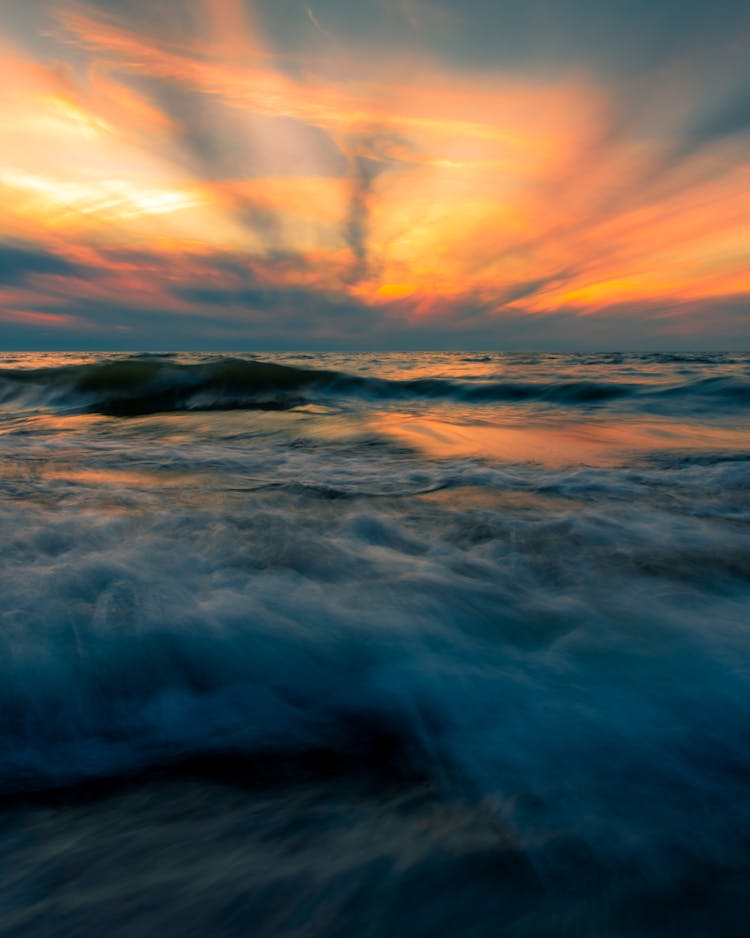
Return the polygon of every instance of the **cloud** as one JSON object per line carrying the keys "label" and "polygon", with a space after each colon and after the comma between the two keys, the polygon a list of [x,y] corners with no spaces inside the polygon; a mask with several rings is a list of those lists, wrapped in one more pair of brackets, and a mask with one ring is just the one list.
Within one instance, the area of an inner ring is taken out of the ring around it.
{"label": "cloud", "polygon": [[375,307],[341,290],[283,284],[290,271],[304,277],[308,263],[305,258],[285,257],[253,263],[237,254],[196,255],[177,262],[170,256],[151,256],[120,250],[101,255],[101,268],[91,265],[99,286],[85,298],[77,292],[37,298],[34,306],[27,303],[24,314],[0,315],[0,334],[5,347],[161,349],[185,348],[270,350],[277,349],[528,349],[722,349],[746,345],[750,320],[750,292],[709,300],[654,302],[643,300],[605,305],[593,316],[572,305],[542,312],[534,310],[534,299],[547,285],[542,282],[519,284],[502,301],[470,291],[438,302],[426,319],[414,315],[414,301],[394,300]]}
{"label": "cloud", "polygon": [[[0,119],[5,137],[0,182],[7,247],[0,249],[0,307],[15,330],[56,323],[84,341],[92,335],[159,344],[179,327],[195,342],[248,341],[293,345],[458,344],[545,343],[626,341],[629,329],[650,342],[712,342],[747,328],[740,298],[750,293],[748,157],[747,39],[743,38],[744,5],[650,4],[595,4],[587,0],[449,4],[440,0],[384,0],[372,5],[319,0],[309,9],[331,36],[321,36],[302,5],[215,0],[73,4],[62,0],[11,17],[22,39],[2,46],[10,80],[0,90]],[[721,327],[712,310],[725,309]]]}
{"label": "cloud", "polygon": [[83,272],[82,268],[58,255],[36,246],[23,246],[0,243],[0,283],[7,285],[26,284],[31,277],[37,274],[68,277],[75,277],[82,276]]}
{"label": "cloud", "polygon": [[344,237],[353,254],[353,263],[349,276],[350,281],[356,282],[365,278],[368,273],[368,221],[369,209],[368,202],[372,187],[372,183],[378,171],[376,164],[366,157],[356,154],[352,158],[351,191],[347,216],[344,227]]}

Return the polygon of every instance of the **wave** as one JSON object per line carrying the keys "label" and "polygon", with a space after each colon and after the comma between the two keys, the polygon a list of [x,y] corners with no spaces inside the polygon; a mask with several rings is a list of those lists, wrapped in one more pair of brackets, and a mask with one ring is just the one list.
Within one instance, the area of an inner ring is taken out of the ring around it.
{"label": "wave", "polygon": [[[525,510],[461,506],[461,498],[399,506],[345,499],[331,512],[314,493],[266,492],[223,503],[208,498],[189,508],[161,493],[129,514],[99,512],[94,504],[0,505],[0,788],[5,796],[141,773],[156,765],[226,774],[301,768],[425,776],[486,798],[536,798],[535,819],[518,821],[523,828],[571,830],[579,822],[569,793],[599,807],[589,835],[595,843],[612,817],[625,817],[627,830],[668,824],[657,812],[679,791],[671,833],[678,839],[710,786],[719,784],[731,805],[750,776],[744,741],[748,724],[745,621],[750,567],[747,532],[739,512],[747,487],[747,469],[739,463],[721,469],[639,470],[636,480],[615,471],[534,476],[537,490],[555,485],[557,494],[586,493],[587,509]],[[616,782],[617,766],[644,779],[636,791]],[[713,494],[699,516],[691,518],[688,508],[705,489]],[[659,485],[669,486],[669,502],[658,503]],[[592,494],[603,488],[609,493],[600,504]],[[681,511],[664,514],[677,497]]]}
{"label": "wave", "polygon": [[343,382],[344,377],[335,372],[298,368],[271,363],[227,358],[210,363],[184,364],[152,358],[139,358],[126,360],[28,370],[0,370],[0,393],[6,402],[25,398],[29,402],[77,407],[85,411],[123,417],[184,410],[279,409],[296,406],[305,401],[305,390],[328,387]]}
{"label": "wave", "polygon": [[132,417],[164,412],[251,409],[273,410],[293,408],[315,400],[358,396],[376,400],[439,399],[470,403],[533,402],[562,406],[593,405],[631,398],[646,404],[663,402],[670,405],[677,399],[726,407],[743,406],[750,402],[750,381],[736,377],[706,377],[675,385],[589,380],[524,381],[510,380],[463,381],[444,377],[392,379],[363,376],[338,370],[306,368],[264,361],[224,358],[209,362],[184,364],[162,358],[144,356],[132,359],[34,369],[0,369],[0,401],[35,407],[63,407],[117,417]]}

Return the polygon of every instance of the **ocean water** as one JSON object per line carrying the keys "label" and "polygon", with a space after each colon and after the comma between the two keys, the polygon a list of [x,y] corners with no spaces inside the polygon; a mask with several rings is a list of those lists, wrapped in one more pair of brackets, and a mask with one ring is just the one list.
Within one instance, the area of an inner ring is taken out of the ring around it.
{"label": "ocean water", "polygon": [[108,354],[7,354],[0,357],[0,933],[4,936],[498,936],[745,936],[750,914],[750,354]]}

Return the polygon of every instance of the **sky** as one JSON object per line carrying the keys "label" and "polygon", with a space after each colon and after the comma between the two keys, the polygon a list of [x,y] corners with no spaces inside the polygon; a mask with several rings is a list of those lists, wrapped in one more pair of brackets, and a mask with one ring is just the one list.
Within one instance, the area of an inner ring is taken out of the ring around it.
{"label": "sky", "polygon": [[750,348],[750,3],[729,0],[313,0],[0,0],[0,349],[715,349]]}

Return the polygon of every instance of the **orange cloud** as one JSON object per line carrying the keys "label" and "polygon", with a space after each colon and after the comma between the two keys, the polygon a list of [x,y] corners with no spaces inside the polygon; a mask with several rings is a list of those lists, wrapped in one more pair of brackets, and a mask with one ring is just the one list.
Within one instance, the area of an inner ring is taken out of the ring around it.
{"label": "orange cloud", "polygon": [[[397,76],[370,65],[369,74],[340,56],[327,64],[310,59],[285,69],[262,28],[239,0],[207,0],[198,6],[201,35],[166,37],[146,34],[122,18],[71,5],[57,9],[60,62],[40,62],[8,44],[4,50],[8,79],[0,93],[0,127],[8,143],[0,157],[0,192],[6,236],[39,243],[66,257],[77,257],[102,274],[97,282],[36,277],[25,287],[52,302],[60,295],[104,300],[113,289],[138,304],[190,315],[192,306],[174,292],[205,276],[213,286],[233,287],[232,276],[207,260],[218,252],[243,257],[260,286],[336,292],[410,318],[444,317],[471,296],[496,316],[508,310],[542,313],[571,308],[590,314],[631,301],[688,301],[750,292],[750,160],[731,142],[702,149],[666,170],[673,140],[640,134],[624,122],[613,95],[584,75],[528,79],[500,74],[465,75],[422,60]],[[196,170],[197,151],[206,162],[230,149],[246,173],[217,174]],[[196,111],[177,115],[153,89],[165,81],[189,95]],[[318,174],[291,158],[275,172],[276,154],[298,155],[319,146]],[[154,264],[117,261],[106,249],[123,247],[155,258]],[[415,27],[421,15],[411,2],[403,8]],[[269,154],[262,173],[253,164],[259,152]]]}

